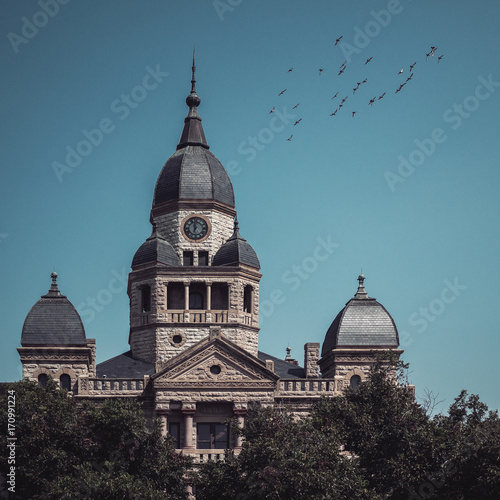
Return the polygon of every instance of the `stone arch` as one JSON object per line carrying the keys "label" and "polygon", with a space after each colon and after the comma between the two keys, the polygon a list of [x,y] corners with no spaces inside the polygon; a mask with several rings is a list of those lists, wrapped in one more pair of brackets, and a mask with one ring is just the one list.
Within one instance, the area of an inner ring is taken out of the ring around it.
{"label": "stone arch", "polygon": [[61,388],[61,386],[60,379],[62,375],[67,375],[69,376],[71,381],[70,386],[70,390],[73,391],[77,382],[77,376],[73,370],[71,368],[67,367],[62,367],[54,373],[54,378]]}
{"label": "stone arch", "polygon": [[353,368],[347,372],[344,378],[344,386],[347,387],[351,386],[356,387],[352,385],[353,383],[353,377],[359,377],[358,382],[362,382],[366,381],[367,377],[367,374],[358,368]]}

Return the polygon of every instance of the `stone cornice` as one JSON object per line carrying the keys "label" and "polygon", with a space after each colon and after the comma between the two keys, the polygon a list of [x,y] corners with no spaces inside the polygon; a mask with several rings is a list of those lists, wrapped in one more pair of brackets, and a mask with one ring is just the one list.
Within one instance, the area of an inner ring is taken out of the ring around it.
{"label": "stone cornice", "polygon": [[152,222],[152,218],[169,213],[183,210],[184,211],[191,211],[212,210],[234,218],[236,214],[236,210],[232,207],[223,203],[213,200],[191,199],[193,200],[173,200],[165,202],[155,206],[151,211],[150,221]]}

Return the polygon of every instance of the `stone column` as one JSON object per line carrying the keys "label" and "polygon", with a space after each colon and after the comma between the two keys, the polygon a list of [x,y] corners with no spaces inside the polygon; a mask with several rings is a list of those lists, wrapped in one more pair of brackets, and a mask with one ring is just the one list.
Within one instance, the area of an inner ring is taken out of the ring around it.
{"label": "stone column", "polygon": [[193,418],[195,413],[195,409],[182,409],[183,418],[184,422],[184,445],[183,450],[191,450],[195,449],[193,442]]}
{"label": "stone column", "polygon": [[161,433],[164,438],[168,433],[168,421],[169,409],[157,409],[156,412],[157,417],[159,417],[161,421]]}
{"label": "stone column", "polygon": [[209,311],[212,309],[211,302],[211,290],[212,282],[207,282],[206,285],[206,310]]}
{"label": "stone column", "polygon": [[185,308],[184,306],[185,311],[189,310],[189,282],[184,282],[185,300]]}
{"label": "stone column", "polygon": [[[244,425],[244,423],[245,417],[247,413],[247,409],[240,408],[232,410],[234,414],[237,418],[237,424],[238,428],[242,429]],[[236,441],[235,449],[239,450],[240,449],[242,448],[243,440],[242,436],[238,434]]]}

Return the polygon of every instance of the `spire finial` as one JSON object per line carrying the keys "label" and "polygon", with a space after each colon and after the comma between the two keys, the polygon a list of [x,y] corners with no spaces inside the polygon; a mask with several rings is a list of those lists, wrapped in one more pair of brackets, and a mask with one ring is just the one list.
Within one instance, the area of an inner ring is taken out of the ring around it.
{"label": "spire finial", "polygon": [[286,355],[285,360],[292,360],[291,353],[290,355],[291,351],[291,349],[288,345],[286,348]]}
{"label": "spire finial", "polygon": [[364,283],[365,277],[361,272],[357,279],[359,283],[357,291],[355,295],[355,298],[368,298],[367,292],[366,291],[364,287]]}
{"label": "spire finial", "polygon": [[51,274],[51,276],[52,282],[49,290],[47,295],[52,297],[55,296],[59,296],[61,295],[57,284],[57,280],[58,274],[54,270]]}
{"label": "spire finial", "polygon": [[195,65],[195,45],[193,45],[193,54],[192,73],[192,78],[191,82],[192,86],[191,91],[192,94],[196,94],[195,85],[196,82],[195,77],[196,66]]}

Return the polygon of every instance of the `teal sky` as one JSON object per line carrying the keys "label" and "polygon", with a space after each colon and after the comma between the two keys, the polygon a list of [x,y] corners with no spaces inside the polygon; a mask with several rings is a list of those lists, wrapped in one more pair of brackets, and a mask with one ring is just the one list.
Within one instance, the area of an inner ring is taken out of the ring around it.
{"label": "teal sky", "polygon": [[[500,153],[498,147],[500,106],[500,4],[496,1],[434,0],[326,0],[310,1],[222,0],[218,1],[42,0],[2,2],[0,21],[1,93],[0,271],[2,276],[0,380],[18,380],[22,373],[17,351],[23,323],[30,308],[49,289],[52,269],[58,271],[60,289],[81,312],[88,338],[97,338],[98,363],[128,350],[128,299],[125,285],[133,254],[150,234],[149,214],[155,182],[163,164],[175,150],[187,111],[185,99],[190,89],[192,48],[196,43],[197,89],[205,133],[212,152],[222,161],[233,181],[241,233],[255,249],[262,265],[260,350],[282,358],[288,344],[302,365],[305,342],[322,342],[331,321],[356,291],[358,273],[363,269],[367,292],[381,302],[395,319],[418,397],[432,389],[444,411],[463,388],[478,395],[493,409],[500,409],[500,345],[498,319]],[[399,93],[394,93],[410,76],[409,68],[414,62],[413,75]]]}

